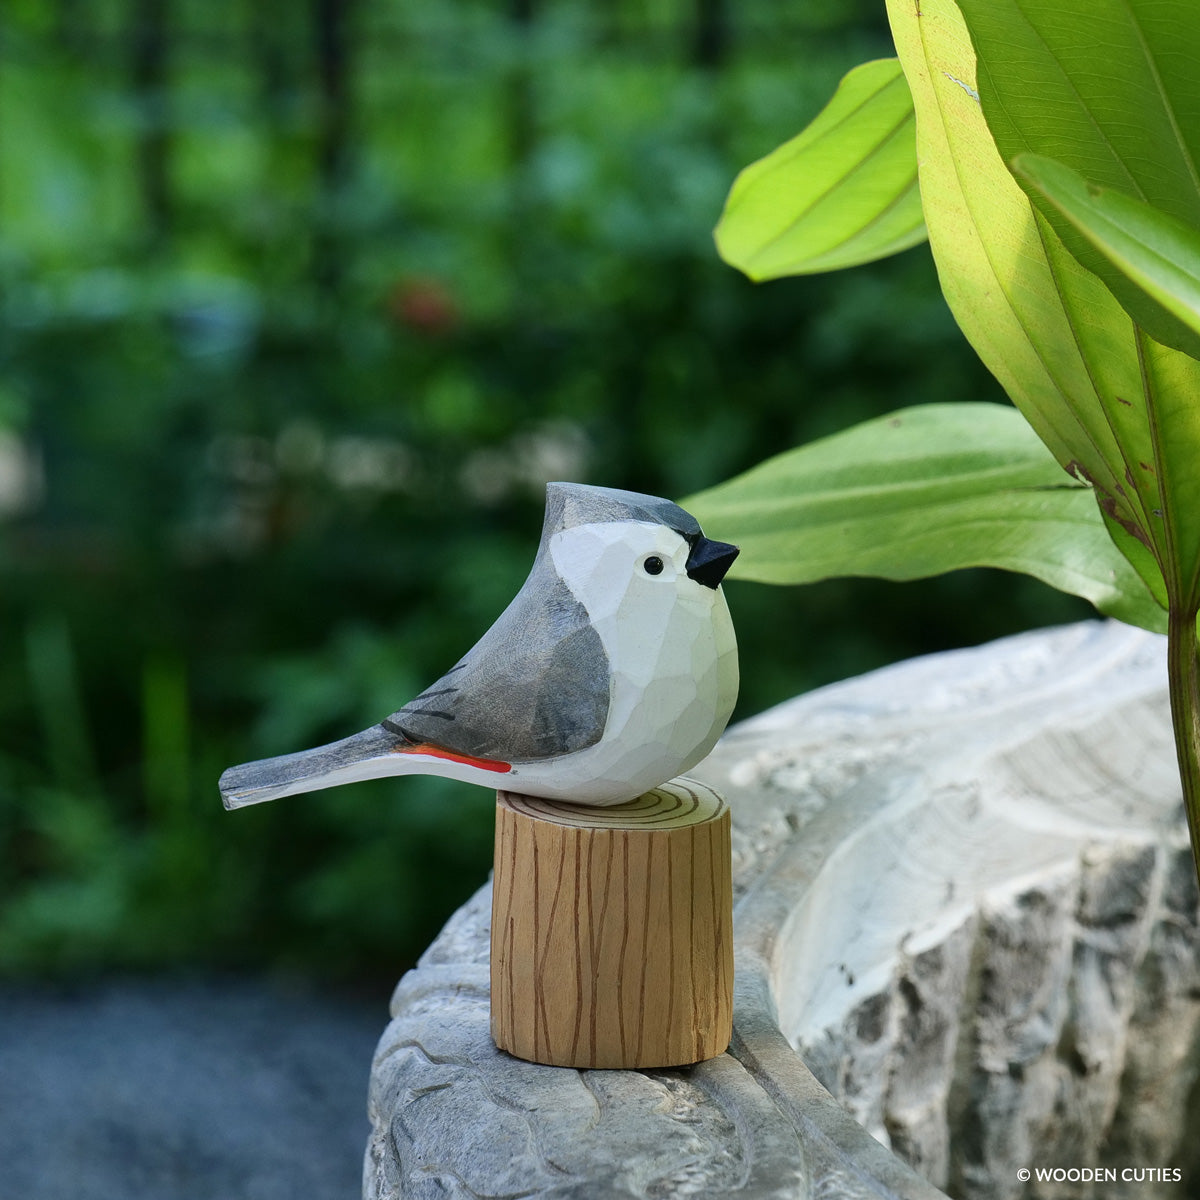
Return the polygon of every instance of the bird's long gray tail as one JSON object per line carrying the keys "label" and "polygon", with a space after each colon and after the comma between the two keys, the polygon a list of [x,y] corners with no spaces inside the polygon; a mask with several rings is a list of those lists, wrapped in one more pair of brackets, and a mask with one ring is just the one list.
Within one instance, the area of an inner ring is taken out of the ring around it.
{"label": "bird's long gray tail", "polygon": [[219,786],[224,806],[230,810],[293,794],[311,791],[363,779],[405,772],[405,757],[394,752],[412,744],[401,736],[378,725],[338,741],[312,749],[256,761],[229,768],[221,775]]}

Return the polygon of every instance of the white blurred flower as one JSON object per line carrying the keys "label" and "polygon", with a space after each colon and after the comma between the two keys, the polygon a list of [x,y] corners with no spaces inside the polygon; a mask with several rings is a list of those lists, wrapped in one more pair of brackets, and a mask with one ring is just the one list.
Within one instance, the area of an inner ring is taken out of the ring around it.
{"label": "white blurred flower", "polygon": [[44,495],[45,487],[43,463],[40,454],[15,434],[7,431],[0,431],[0,517],[21,515],[38,507]]}

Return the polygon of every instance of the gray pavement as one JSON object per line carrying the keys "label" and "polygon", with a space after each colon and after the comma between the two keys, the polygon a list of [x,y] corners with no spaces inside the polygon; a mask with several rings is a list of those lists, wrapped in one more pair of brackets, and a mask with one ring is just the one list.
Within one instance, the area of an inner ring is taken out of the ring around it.
{"label": "gray pavement", "polygon": [[365,1110],[371,1054],[387,1022],[387,996],[367,998],[322,994],[298,985],[235,979],[198,981],[120,980],[62,988],[0,985],[0,1200],[352,1200],[360,1194],[361,1165],[368,1132]]}

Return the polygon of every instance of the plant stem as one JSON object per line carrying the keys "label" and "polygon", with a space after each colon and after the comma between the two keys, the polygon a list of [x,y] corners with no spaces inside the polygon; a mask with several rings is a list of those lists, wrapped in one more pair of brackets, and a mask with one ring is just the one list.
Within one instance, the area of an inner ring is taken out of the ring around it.
{"label": "plant stem", "polygon": [[1187,611],[1171,607],[1168,619],[1168,670],[1170,702],[1178,762],[1197,877],[1200,881],[1200,662],[1198,658],[1196,610]]}

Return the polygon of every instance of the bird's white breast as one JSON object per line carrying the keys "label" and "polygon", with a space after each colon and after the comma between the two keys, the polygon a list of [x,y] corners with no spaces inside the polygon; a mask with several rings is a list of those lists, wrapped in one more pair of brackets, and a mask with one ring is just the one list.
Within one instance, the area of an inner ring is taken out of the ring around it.
{"label": "bird's white breast", "polygon": [[[600,804],[622,803],[690,768],[710,751],[728,719],[736,698],[738,682],[735,636],[723,593],[687,578],[685,567],[689,546],[679,534],[664,526],[638,522],[606,522],[572,528],[552,537],[549,547],[555,569],[587,611],[604,648],[610,668],[610,706],[604,734],[599,744],[541,767],[524,764],[512,789]],[[648,575],[641,566],[650,553],[663,560],[663,571]]]}

